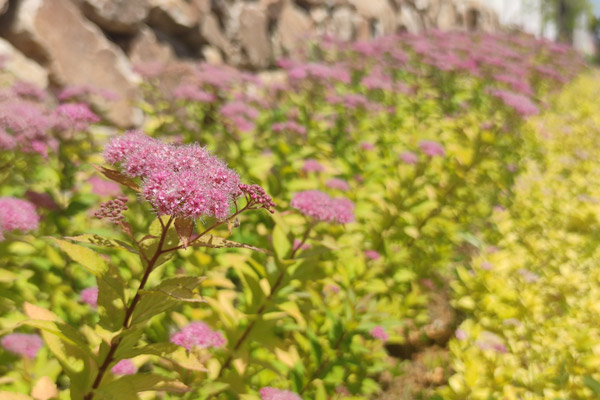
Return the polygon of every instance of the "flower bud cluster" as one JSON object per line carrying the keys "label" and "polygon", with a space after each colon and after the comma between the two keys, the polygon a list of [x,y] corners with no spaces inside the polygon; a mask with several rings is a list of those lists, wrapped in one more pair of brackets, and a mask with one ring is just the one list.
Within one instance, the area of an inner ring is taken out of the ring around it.
{"label": "flower bud cluster", "polygon": [[105,202],[101,204],[100,209],[95,212],[94,216],[100,219],[109,218],[113,223],[118,224],[124,219],[124,215],[122,215],[122,212],[128,209],[126,205],[128,198],[125,196],[120,196],[115,199]]}
{"label": "flower bud cluster", "polygon": [[240,184],[239,188],[245,196],[248,203],[248,208],[254,209],[263,208],[270,212],[270,213],[274,213],[274,209],[276,206],[271,197],[267,194],[263,188],[258,185],[254,185]]}

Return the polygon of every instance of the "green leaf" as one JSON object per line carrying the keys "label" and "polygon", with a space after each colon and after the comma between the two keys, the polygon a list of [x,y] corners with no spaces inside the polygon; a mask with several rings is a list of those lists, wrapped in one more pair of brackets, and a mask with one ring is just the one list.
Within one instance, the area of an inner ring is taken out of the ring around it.
{"label": "green leaf", "polygon": [[65,237],[65,238],[73,241],[91,244],[97,246],[112,248],[124,249],[137,254],[137,251],[126,243],[120,240],[114,239],[109,239],[96,234],[84,234],[76,236],[70,237]]}
{"label": "green leaf", "polygon": [[593,391],[595,395],[600,395],[600,382],[599,382],[592,377],[588,375],[583,377],[583,382],[589,389]]}
{"label": "green leaf", "polygon": [[284,259],[288,257],[292,249],[292,242],[288,237],[288,236],[279,225],[275,225],[273,232],[273,247],[277,255],[280,259]]}
{"label": "green leaf", "polygon": [[108,266],[105,260],[97,253],[91,249],[68,242],[67,241],[55,238],[50,238],[74,261],[78,263],[88,270],[91,273],[97,277],[101,277],[108,270]]}
{"label": "green leaf", "polygon": [[152,355],[161,357],[166,358],[171,354],[175,352],[181,348],[181,347],[173,343],[167,342],[163,342],[159,343],[154,343],[139,347],[130,349],[119,354],[118,359],[122,359],[131,358],[141,355]]}
{"label": "green leaf", "polygon": [[89,349],[87,344],[81,334],[71,326],[61,322],[59,318],[51,312],[42,308],[25,303],[25,310],[26,314],[30,319],[26,320],[21,323],[41,330],[42,337],[45,343],[62,366],[64,371],[69,377],[71,381],[71,397],[75,400],[80,400],[84,394],[88,391],[92,384],[93,380],[97,373],[97,365],[95,360]]}
{"label": "green leaf", "polygon": [[193,247],[223,248],[242,248],[262,252],[267,254],[271,253],[267,250],[255,247],[250,245],[237,242],[220,237],[206,234],[198,238],[194,239],[193,238],[193,242],[189,244]]}
{"label": "green leaf", "polygon": [[186,276],[171,278],[166,280],[153,289],[140,291],[141,298],[133,313],[132,320],[132,324],[137,324],[147,320],[155,315],[168,310],[175,306],[181,302],[189,302],[196,303],[205,301],[193,290],[199,286],[204,279],[203,277],[194,277]]}
{"label": "green leaf", "polygon": [[100,316],[100,325],[104,328],[111,331],[117,331],[122,326],[125,315],[125,283],[116,267],[108,264],[100,255],[89,248],[74,244],[61,239],[51,238],[72,260],[80,264],[91,273],[96,276],[99,290],[98,299],[98,312]]}
{"label": "green leaf", "polygon": [[107,384],[100,387],[96,392],[97,398],[105,400],[121,400],[138,399],[137,393],[147,391],[167,391],[179,393],[185,393],[190,389],[181,382],[164,377],[157,374],[135,374],[121,377]]}
{"label": "green leaf", "polygon": [[311,349],[311,352],[314,358],[315,358],[316,364],[320,364],[322,360],[323,350],[322,346],[319,342],[317,336],[310,329],[307,333]]}

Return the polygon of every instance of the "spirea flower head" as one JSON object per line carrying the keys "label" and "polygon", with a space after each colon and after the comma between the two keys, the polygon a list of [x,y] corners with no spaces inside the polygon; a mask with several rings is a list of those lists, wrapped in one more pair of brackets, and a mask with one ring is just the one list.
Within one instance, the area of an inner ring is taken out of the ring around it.
{"label": "spirea flower head", "polygon": [[378,260],[381,256],[377,251],[373,250],[365,250],[364,255],[365,253],[365,257],[371,260]]}
{"label": "spirea flower head", "polygon": [[408,151],[407,151],[400,154],[400,158],[404,163],[409,164],[414,164],[418,162],[418,156],[412,152]]}
{"label": "spirea flower head", "polygon": [[205,216],[211,216],[221,220],[229,217],[233,201],[242,194],[238,175],[223,162],[209,153],[206,149],[197,145],[181,145],[167,144],[152,138],[138,131],[132,131],[112,140],[106,148],[104,153],[106,161],[113,164],[119,164],[125,175],[133,178],[140,177],[142,181],[142,194],[159,215],[170,215],[182,218],[196,219]]}
{"label": "spirea flower head", "polygon": [[528,97],[524,95],[519,93],[515,93],[507,90],[501,90],[497,89],[490,92],[495,97],[499,99],[503,102],[508,106],[512,108],[520,115],[525,117],[526,116],[535,115],[539,113],[539,109],[537,105]]}
{"label": "spirea flower head", "polygon": [[202,322],[192,322],[180,331],[172,335],[170,341],[175,344],[183,347],[189,350],[196,348],[221,348],[226,344],[226,340],[220,332],[212,330],[208,325]]}
{"label": "spirea flower head", "polygon": [[389,336],[385,330],[382,326],[375,326],[375,327],[371,329],[370,333],[373,338],[381,340],[385,342],[389,339]]}
{"label": "spirea flower head", "polygon": [[259,393],[261,397],[261,400],[302,400],[299,395],[291,391],[278,389],[271,387],[264,387],[260,389]]}
{"label": "spirea flower head", "polygon": [[121,360],[116,364],[112,367],[111,372],[115,375],[132,375],[136,373],[137,372],[137,368],[130,359],[124,359],[122,360]]}
{"label": "spirea flower head", "polygon": [[15,333],[4,336],[0,342],[5,349],[13,353],[32,359],[36,356],[38,351],[43,345],[43,340],[38,334],[32,334]]}
{"label": "spirea flower head", "polygon": [[175,99],[185,100],[197,102],[202,103],[209,103],[215,101],[216,97],[211,93],[205,91],[192,84],[182,84],[174,89],[172,94]]}
{"label": "spirea flower head", "polygon": [[60,131],[84,131],[92,124],[99,122],[100,118],[94,113],[93,113],[88,105],[84,103],[67,103],[59,105],[54,111],[52,115],[54,128]]}
{"label": "spirea flower head", "polygon": [[322,164],[320,164],[317,160],[311,159],[307,159],[304,163],[302,169],[305,172],[321,172],[325,170],[325,169]]}
{"label": "spirea flower head", "polygon": [[291,201],[290,205],[294,208],[298,209],[301,213],[318,221],[335,222],[342,224],[349,223],[354,221],[354,204],[349,200],[345,198],[333,198],[322,192],[317,190],[298,192]]}
{"label": "spirea flower head", "polygon": [[90,287],[85,289],[80,292],[80,297],[81,301],[89,305],[94,308],[97,308],[98,292],[98,287]]}
{"label": "spirea flower head", "polygon": [[337,178],[332,178],[326,182],[326,187],[330,188],[331,189],[335,189],[343,191],[346,191],[350,189],[350,188],[349,184],[345,181],[341,179]]}
{"label": "spirea flower head", "polygon": [[35,206],[30,202],[12,197],[0,198],[0,233],[16,230],[25,232],[34,230],[38,228],[40,217],[37,215]]}
{"label": "spirea flower head", "polygon": [[430,157],[439,156],[445,156],[445,151],[443,147],[440,143],[433,141],[427,140],[423,140],[418,143],[420,148],[423,153]]}

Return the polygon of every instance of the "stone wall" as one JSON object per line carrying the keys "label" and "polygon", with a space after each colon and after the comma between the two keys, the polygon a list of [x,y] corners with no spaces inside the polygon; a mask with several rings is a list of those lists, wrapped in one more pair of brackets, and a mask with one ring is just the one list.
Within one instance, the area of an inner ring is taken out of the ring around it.
{"label": "stone wall", "polygon": [[329,35],[344,40],[362,40],[403,31],[418,33],[428,29],[494,31],[500,28],[496,14],[473,0],[170,0],[0,0],[0,51],[12,58],[12,71],[23,79],[42,84],[48,83],[59,87],[73,85],[94,85],[114,92],[120,100],[109,105],[100,95],[97,107],[107,107],[107,117],[120,126],[135,124],[137,116],[130,105],[135,99],[138,79],[132,66],[156,63],[166,63],[179,59],[205,60],[211,63],[226,63],[240,68],[259,70],[271,67],[278,58],[291,55],[311,37],[318,35]]}

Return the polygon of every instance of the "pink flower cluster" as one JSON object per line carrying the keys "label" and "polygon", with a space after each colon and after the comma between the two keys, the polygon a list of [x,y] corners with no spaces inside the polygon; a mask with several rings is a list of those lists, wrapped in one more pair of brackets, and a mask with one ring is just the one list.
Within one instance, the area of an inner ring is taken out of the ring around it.
{"label": "pink flower cluster", "polygon": [[367,259],[373,260],[377,260],[381,258],[381,256],[377,251],[373,250],[366,250],[365,249],[364,254]]}
{"label": "pink flower cluster", "polygon": [[298,209],[301,213],[318,221],[335,222],[342,224],[349,223],[354,221],[354,204],[349,200],[345,198],[333,198],[322,192],[317,190],[313,190],[296,193],[290,203],[292,207]]}
{"label": "pink flower cluster", "polygon": [[13,353],[32,359],[36,356],[38,351],[43,345],[43,340],[39,335],[31,334],[14,333],[4,336],[0,342],[5,349]]}
{"label": "pink flower cluster", "polygon": [[522,94],[516,93],[510,91],[504,90],[496,89],[491,91],[491,94],[495,97],[499,99],[503,102],[508,106],[514,109],[518,114],[522,116],[526,116],[535,115],[539,113],[539,109],[535,103],[528,97]]}
{"label": "pink flower cluster", "polygon": [[414,164],[418,162],[418,157],[415,153],[408,151],[407,151],[400,154],[400,158],[404,163],[409,164]]}
{"label": "pink flower cluster", "polygon": [[94,113],[93,113],[88,105],[84,103],[66,103],[58,106],[54,111],[52,115],[54,128],[60,131],[84,131],[88,129],[90,125],[99,122],[100,118]]}
{"label": "pink flower cluster", "polygon": [[259,393],[261,397],[261,400],[302,400],[302,398],[297,394],[293,392],[286,390],[277,389],[272,387],[264,387],[260,389]]}
{"label": "pink flower cluster", "polygon": [[378,339],[384,342],[388,340],[389,336],[385,330],[382,326],[375,326],[375,327],[371,329],[370,334],[373,338]]}
{"label": "pink flower cluster", "polygon": [[211,93],[205,91],[192,84],[182,84],[174,89],[172,94],[173,98],[177,99],[197,102],[202,103],[209,103],[215,101],[216,97]]}
{"label": "pink flower cluster", "polygon": [[189,350],[196,348],[221,348],[226,344],[226,340],[221,333],[213,330],[206,324],[202,322],[192,322],[181,330],[171,336],[170,341],[175,344],[183,347]]}
{"label": "pink flower cluster", "polygon": [[254,130],[254,121],[259,117],[259,112],[254,108],[243,101],[235,100],[223,105],[220,110],[220,114],[224,117],[233,122],[237,129],[242,132],[248,132]]}
{"label": "pink flower cluster", "polygon": [[19,230],[25,232],[37,229],[39,224],[40,218],[36,212],[36,207],[30,202],[12,197],[0,198],[0,242],[4,239],[3,233],[15,230]]}
{"label": "pink flower cluster", "polygon": [[115,375],[132,375],[136,373],[137,372],[137,368],[130,359],[125,359],[121,360],[111,368],[111,372]]}
{"label": "pink flower cluster", "polygon": [[348,191],[350,188],[349,184],[345,181],[341,179],[337,178],[332,178],[326,182],[326,187],[333,189],[344,191]]}
{"label": "pink flower cluster", "polygon": [[80,298],[82,302],[87,304],[91,306],[93,308],[97,308],[98,294],[98,287],[90,287],[85,289],[80,292]]}
{"label": "pink flower cluster", "polygon": [[11,150],[18,145],[21,151],[28,153],[37,153],[45,157],[47,156],[48,148],[56,148],[56,141],[47,135],[47,131],[51,126],[51,121],[39,105],[32,102],[14,100],[0,103],[0,149]]}
{"label": "pink flower cluster", "polygon": [[99,196],[113,196],[121,194],[121,188],[116,182],[103,179],[96,175],[90,177],[88,181],[92,186],[92,193],[93,193]]}
{"label": "pink flower cluster", "polygon": [[223,162],[209,153],[206,149],[197,145],[181,145],[165,144],[138,131],[129,131],[125,135],[112,139],[106,148],[104,154],[106,161],[112,164],[118,164],[126,175],[133,178],[142,177],[142,194],[159,215],[171,215],[183,218],[195,219],[205,216],[212,216],[221,220],[227,218],[230,214],[232,202],[242,194],[239,187],[239,176]]}
{"label": "pink flower cluster", "polygon": [[311,159],[307,159],[304,163],[302,169],[305,172],[321,172],[325,170],[325,169],[322,164],[320,164],[317,160]]}
{"label": "pink flower cluster", "polygon": [[271,127],[272,131],[277,133],[282,132],[287,132],[296,133],[300,135],[306,135],[307,131],[305,127],[296,122],[292,120],[289,120],[284,122],[274,123]]}
{"label": "pink flower cluster", "polygon": [[421,150],[425,154],[430,157],[439,156],[445,156],[445,151],[443,146],[437,142],[428,140],[423,140],[419,142],[419,146]]}

